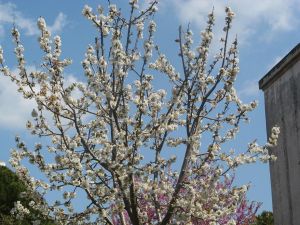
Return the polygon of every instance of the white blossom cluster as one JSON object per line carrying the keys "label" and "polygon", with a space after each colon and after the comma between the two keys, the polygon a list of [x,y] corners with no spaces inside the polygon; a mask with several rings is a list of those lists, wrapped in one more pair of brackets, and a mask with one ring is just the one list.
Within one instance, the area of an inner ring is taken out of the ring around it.
{"label": "white blossom cluster", "polygon": [[[12,29],[19,74],[13,74],[5,64],[2,47],[0,50],[1,73],[11,78],[25,98],[36,100],[37,108],[32,110],[32,121],[27,121],[26,126],[32,135],[50,140],[48,144],[37,143],[32,150],[18,137],[16,137],[16,149],[12,150],[10,162],[20,178],[26,185],[29,194],[38,192],[42,197],[53,191],[61,192],[61,198],[51,204],[33,194],[35,200],[27,207],[39,211],[47,218],[51,218],[59,224],[192,224],[195,220],[211,225],[218,225],[219,221],[227,219],[227,224],[237,224],[230,216],[236,212],[238,205],[248,188],[247,186],[231,188],[220,185],[221,181],[227,178],[229,173],[240,165],[260,160],[265,162],[276,157],[271,154],[271,147],[276,145],[280,128],[274,127],[266,146],[260,146],[255,142],[250,143],[245,153],[236,153],[221,146],[228,141],[234,139],[239,130],[240,121],[248,121],[247,113],[253,110],[257,105],[256,101],[246,104],[242,103],[233,86],[239,71],[238,60],[237,39],[230,45],[228,36],[234,14],[230,8],[226,8],[224,37],[221,41],[222,48],[211,62],[209,52],[213,37],[214,13],[209,14],[206,28],[199,37],[201,41],[194,47],[193,32],[189,29],[184,32],[180,26],[177,42],[182,69],[177,70],[155,44],[154,37],[156,25],[152,18],[157,9],[157,0],[151,1],[146,9],[139,10],[139,0],[129,0],[130,13],[129,19],[123,16],[121,10],[115,5],[110,3],[108,7],[99,6],[96,12],[89,6],[85,6],[82,13],[99,30],[99,36],[88,46],[82,63],[83,73],[86,78],[86,83],[76,82],[66,86],[64,80],[64,68],[73,62],[69,59],[61,59],[62,40],[59,36],[52,37],[44,19],[39,17],[37,25],[40,30],[39,44],[44,56],[39,70],[28,73],[24,56],[24,51],[17,28]],[[155,75],[164,76],[171,81],[171,93],[167,94],[166,90],[156,89],[152,84],[154,79],[161,79]],[[20,162],[26,158],[44,174],[44,179],[31,178],[29,171]],[[84,193],[88,203],[83,210],[78,211],[72,202]],[[12,212],[21,218],[30,212],[17,202]],[[183,152],[185,157],[177,162],[178,151]],[[212,136],[210,140],[201,140],[208,134]],[[182,163],[180,167],[174,166],[176,162]],[[51,117],[45,116],[50,113]]]}
{"label": "white blossom cluster", "polygon": [[18,201],[14,203],[14,207],[11,211],[12,216],[13,215],[16,215],[16,218],[21,220],[22,218],[23,220],[24,216],[29,214],[30,212],[29,210],[22,205],[20,201]]}

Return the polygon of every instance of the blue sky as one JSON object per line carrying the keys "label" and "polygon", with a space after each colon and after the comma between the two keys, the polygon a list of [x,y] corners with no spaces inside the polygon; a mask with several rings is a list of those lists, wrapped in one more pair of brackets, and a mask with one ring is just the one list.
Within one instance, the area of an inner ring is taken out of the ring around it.
{"label": "blue sky", "polygon": [[[231,33],[233,38],[237,34],[240,44],[240,66],[241,70],[237,82],[237,90],[242,100],[247,102],[256,98],[259,102],[259,108],[250,114],[251,121],[249,125],[243,126],[234,146],[237,150],[245,148],[248,142],[256,139],[263,144],[266,139],[263,93],[258,90],[258,80],[292,48],[299,42],[300,34],[300,0],[227,0],[161,0],[160,9],[155,18],[158,25],[158,30],[156,36],[156,42],[162,46],[161,50],[170,58],[175,60],[177,47],[175,43],[179,23],[186,27],[189,21],[196,38],[205,25],[206,15],[214,8],[217,17],[215,31],[216,40],[220,37],[223,24],[225,6],[230,6],[235,11],[236,15]],[[80,14],[84,4],[90,4],[94,9],[97,4],[106,4],[107,0],[71,1],[51,0],[52,1],[16,0],[14,1],[0,1],[0,43],[4,49],[7,64],[14,69],[15,63],[10,33],[13,22],[20,29],[22,36],[28,66],[33,69],[39,66],[39,58],[41,54],[37,40],[38,31],[36,25],[36,21],[39,16],[44,16],[53,33],[61,35],[63,44],[63,56],[72,58],[74,63],[66,72],[68,81],[84,79],[80,63],[83,57],[86,46],[94,41],[95,32],[90,23]],[[10,148],[14,147],[14,135],[19,134],[30,143],[34,142],[25,129],[26,120],[30,118],[30,113],[35,105],[31,102],[25,101],[17,94],[14,86],[5,77],[1,77],[0,82],[0,161],[8,162]],[[251,182],[252,185],[248,195],[249,199],[263,202],[262,209],[271,210],[272,207],[268,165],[257,164],[243,167],[237,172],[237,183],[243,184]],[[126,0],[111,0],[126,11]],[[217,40],[214,45],[213,50],[219,49]]]}

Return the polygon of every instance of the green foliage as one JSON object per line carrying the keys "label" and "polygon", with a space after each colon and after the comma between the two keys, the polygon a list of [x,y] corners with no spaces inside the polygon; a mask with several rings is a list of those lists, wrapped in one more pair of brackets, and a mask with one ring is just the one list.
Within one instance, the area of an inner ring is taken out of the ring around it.
{"label": "green foliage", "polygon": [[11,209],[14,205],[14,201],[15,202],[20,199],[20,193],[26,190],[24,185],[21,183],[16,175],[6,167],[0,166],[0,210],[1,214],[9,214]]}
{"label": "green foliage", "polygon": [[256,223],[253,225],[274,225],[274,221],[273,214],[272,212],[264,211],[259,215],[258,215],[256,219]]}
{"label": "green foliage", "polygon": [[46,225],[54,225],[54,223],[49,220],[41,219],[42,217],[38,212],[31,210],[31,214],[22,220],[18,220],[9,213],[14,206],[14,202],[19,201],[26,206],[32,200],[22,196],[22,192],[26,191],[25,185],[18,179],[17,175],[6,167],[0,165],[0,224],[11,225],[31,225],[33,220],[37,219],[41,220],[41,224]]}

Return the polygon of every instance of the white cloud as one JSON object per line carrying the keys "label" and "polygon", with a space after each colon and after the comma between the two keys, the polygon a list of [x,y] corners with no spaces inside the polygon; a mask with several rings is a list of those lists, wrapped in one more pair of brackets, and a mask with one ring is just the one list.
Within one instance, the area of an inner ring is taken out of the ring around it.
{"label": "white cloud", "polygon": [[[264,29],[259,34],[268,38],[274,32],[291,30],[296,29],[299,22],[299,16],[300,8],[295,6],[299,4],[298,0],[253,0],[249,1],[241,0],[230,0],[226,1],[214,0],[169,0],[168,2],[173,5],[176,9],[181,22],[185,23],[187,22],[191,22],[202,27],[205,25],[206,20],[206,15],[214,8],[215,13],[217,16],[217,31],[220,31],[220,25],[224,19],[225,15],[224,10],[226,6],[230,6],[236,14],[236,17],[234,21],[232,32],[238,34],[240,41],[245,42],[251,35],[256,34],[256,30],[260,27],[260,28]],[[262,28],[261,25],[265,26]]]}
{"label": "white cloud", "polygon": [[53,24],[54,25],[52,25],[48,27],[52,34],[53,33],[57,33],[61,31],[62,31],[62,30],[65,26],[67,24],[66,15],[61,12],[60,12],[56,18]]}
{"label": "white cloud", "polygon": [[1,105],[0,110],[0,127],[8,129],[20,129],[25,128],[26,121],[30,118],[30,114],[35,105],[34,101],[24,100],[21,94],[17,92],[17,86],[7,77],[1,75],[0,84],[0,101]]}
{"label": "white cloud", "polygon": [[[15,23],[16,27],[24,31],[26,36],[27,35],[38,35],[39,31],[36,24],[36,19],[31,18],[24,15],[23,14],[22,12],[18,10],[16,5],[12,3],[0,3],[0,35],[4,35],[5,31],[4,26],[7,25],[11,26]],[[67,23],[66,19],[66,15],[60,12],[54,21],[53,25],[50,25],[49,28],[50,29],[52,33],[57,33],[61,31],[66,24]]]}
{"label": "white cloud", "polygon": [[0,24],[3,28],[3,25],[7,24],[11,24],[11,26],[14,22],[18,28],[19,27],[25,31],[27,35],[33,35],[37,33],[35,23],[30,19],[23,16],[21,12],[19,12],[14,4],[10,3],[3,3],[1,4],[0,5]]}
{"label": "white cloud", "polygon": [[[26,120],[27,121],[32,119],[31,114],[33,108],[36,108],[36,104],[34,100],[23,99],[22,94],[17,91],[17,86],[11,81],[9,77],[3,76],[1,73],[0,82],[0,129],[25,129]],[[73,83],[78,82],[78,79],[71,74],[65,74],[65,87],[66,87]],[[35,66],[28,66],[27,69],[28,73],[32,72],[37,70]],[[73,97],[76,98],[81,96],[81,94],[78,90],[73,93]],[[51,114],[46,112],[46,116],[51,122]],[[18,68],[11,71],[14,74],[18,74]]]}
{"label": "white cloud", "polygon": [[240,98],[246,98],[251,97],[256,98],[259,94],[260,93],[259,89],[258,80],[256,79],[252,80],[246,80],[242,85],[237,92]]}

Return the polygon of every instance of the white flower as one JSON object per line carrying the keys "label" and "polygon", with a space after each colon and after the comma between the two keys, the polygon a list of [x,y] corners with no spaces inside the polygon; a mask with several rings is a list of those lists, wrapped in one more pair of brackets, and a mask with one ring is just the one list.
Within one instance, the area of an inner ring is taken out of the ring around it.
{"label": "white flower", "polygon": [[46,23],[44,18],[42,17],[40,17],[37,22],[38,27],[40,30],[44,30],[46,27]]}
{"label": "white flower", "polygon": [[90,16],[92,12],[92,8],[90,6],[86,5],[85,5],[82,11],[82,14],[87,17],[89,17]]}
{"label": "white flower", "polygon": [[3,64],[4,57],[3,56],[3,50],[1,45],[0,48],[0,64]]}
{"label": "white flower", "polygon": [[225,12],[226,10],[227,16],[228,18],[233,19],[235,15],[235,14],[231,9],[230,7],[226,7]]}

